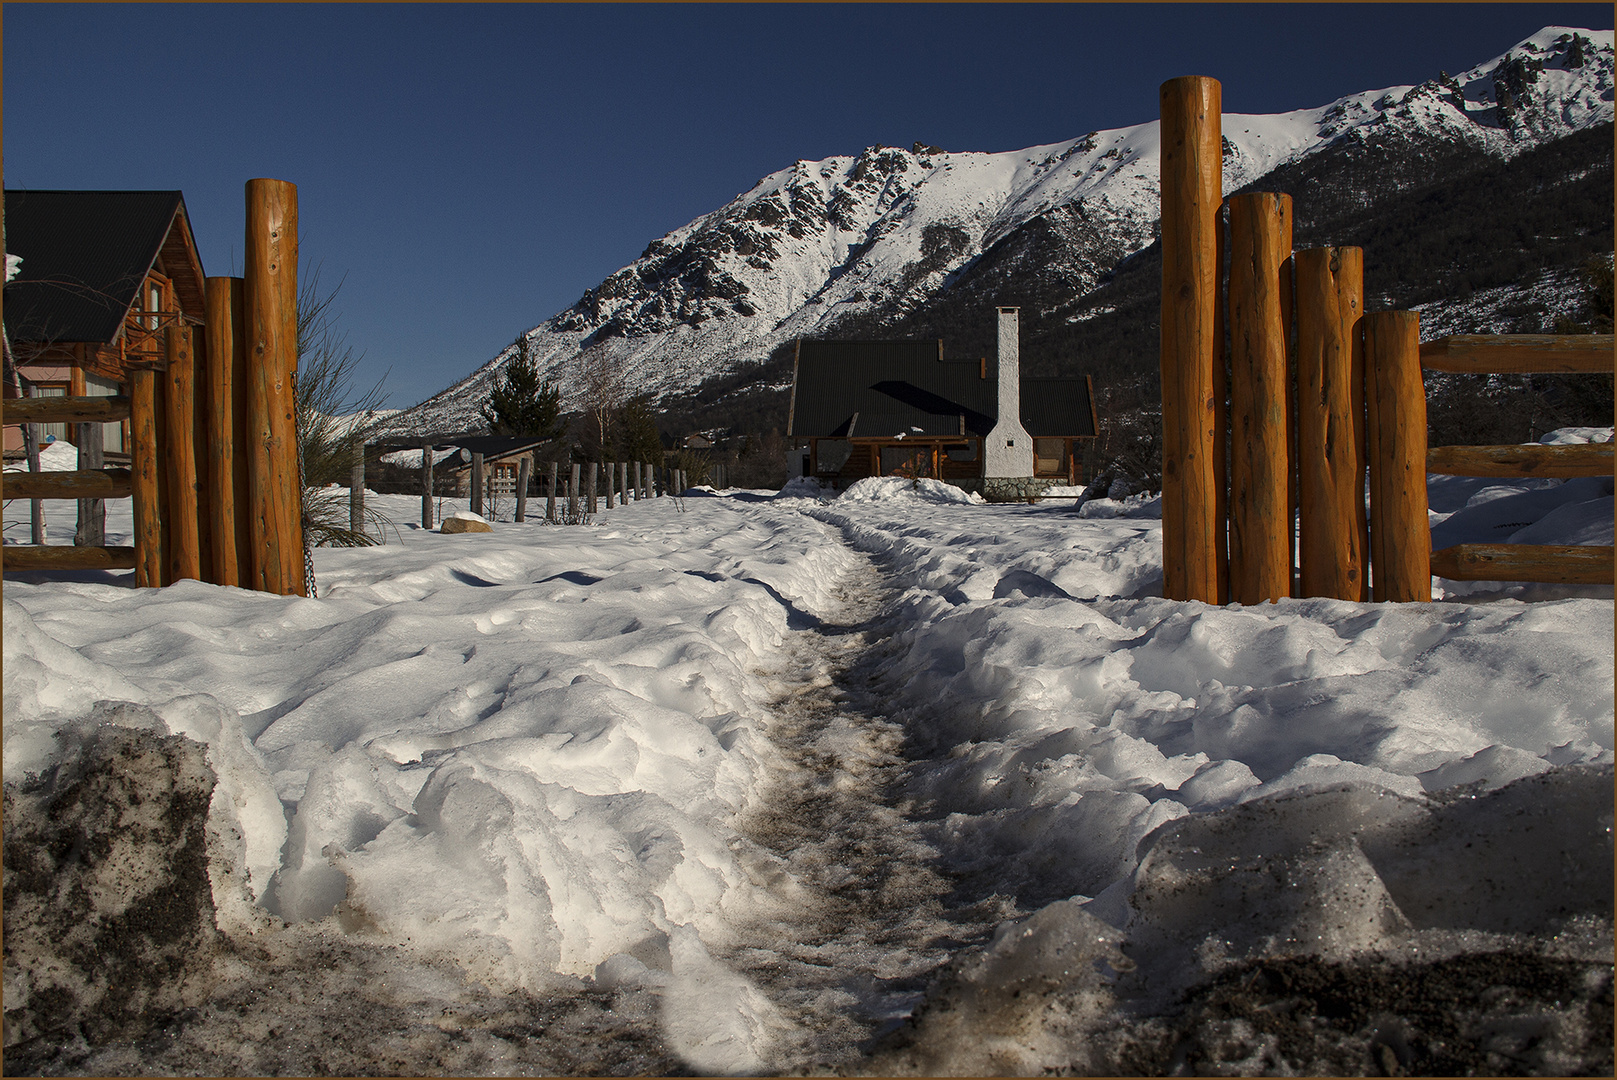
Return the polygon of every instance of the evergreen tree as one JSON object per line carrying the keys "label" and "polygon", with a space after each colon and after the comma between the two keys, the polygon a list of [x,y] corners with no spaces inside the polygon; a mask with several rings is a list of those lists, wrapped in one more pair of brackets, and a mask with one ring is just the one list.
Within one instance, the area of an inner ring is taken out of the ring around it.
{"label": "evergreen tree", "polygon": [[560,391],[547,379],[541,380],[531,350],[531,345],[525,336],[519,336],[514,343],[516,354],[506,365],[481,412],[494,435],[519,435],[550,439],[560,433]]}
{"label": "evergreen tree", "polygon": [[631,400],[621,412],[622,434],[621,447],[630,460],[645,462],[661,465],[663,461],[663,447],[654,412],[649,401],[643,397]]}

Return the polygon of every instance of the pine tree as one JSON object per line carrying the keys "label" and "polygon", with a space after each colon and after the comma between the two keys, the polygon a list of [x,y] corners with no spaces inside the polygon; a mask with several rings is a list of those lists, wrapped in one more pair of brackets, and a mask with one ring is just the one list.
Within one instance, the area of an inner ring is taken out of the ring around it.
{"label": "pine tree", "polygon": [[548,379],[540,380],[529,342],[525,336],[519,336],[514,343],[516,354],[506,365],[481,412],[494,435],[520,435],[547,439],[554,438],[560,431],[560,392]]}
{"label": "pine tree", "polygon": [[642,397],[633,400],[622,410],[621,417],[623,435],[622,444],[624,452],[633,460],[662,465],[663,447],[654,412],[649,401]]}

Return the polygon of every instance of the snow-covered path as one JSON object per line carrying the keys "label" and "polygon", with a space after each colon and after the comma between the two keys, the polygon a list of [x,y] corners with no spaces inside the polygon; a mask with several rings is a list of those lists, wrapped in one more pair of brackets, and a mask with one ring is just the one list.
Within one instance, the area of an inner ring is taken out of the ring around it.
{"label": "snow-covered path", "polygon": [[[1330,965],[1497,951],[1573,966],[1573,995],[1546,989],[1540,1063],[1601,1065],[1577,1047],[1609,990],[1613,624],[1611,595],[1387,606],[1298,600],[1243,610],[1160,599],[1160,525],[1145,506],[985,506],[893,481],[831,501],[748,492],[631,504],[583,528],[501,523],[491,535],[445,536],[405,527],[385,549],[317,552],[320,599],[273,597],[193,583],[141,592],[113,575],[8,578],[4,595],[8,949],[33,910],[101,927],[171,886],[162,856],[122,863],[110,908],[64,908],[43,832],[17,850],[46,861],[15,876],[14,826],[47,820],[64,778],[110,768],[103,739],[195,739],[218,781],[206,816],[211,888],[193,898],[209,923],[187,952],[195,1012],[146,1010],[100,1024],[116,1001],[147,1000],[104,978],[65,982],[47,933],[34,953],[7,954],[7,1046],[57,1047],[52,1067],[71,1071],[534,1072],[1080,1068],[1096,1037],[1166,1007],[1161,988],[1212,982],[1286,955]],[[926,992],[917,1043],[872,1061],[864,1048]],[[1242,906],[1247,872],[1287,883],[1281,903]],[[1609,488],[1584,493],[1585,518],[1611,517]],[[1371,1053],[1369,1027],[1344,1033],[1349,1055]],[[395,521],[413,519],[413,500],[379,498]],[[1428,1061],[1410,1035],[1404,1069]],[[375,1045],[336,1049],[366,1031]],[[1154,972],[1147,994],[1128,971]]]}

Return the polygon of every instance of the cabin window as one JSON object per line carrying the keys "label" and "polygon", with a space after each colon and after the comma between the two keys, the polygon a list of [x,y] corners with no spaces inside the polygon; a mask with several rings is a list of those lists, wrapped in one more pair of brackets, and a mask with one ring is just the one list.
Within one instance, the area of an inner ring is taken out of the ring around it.
{"label": "cabin window", "polygon": [[816,444],[816,472],[823,474],[838,474],[847,462],[851,454],[852,444],[850,440],[838,439],[819,439]]}
{"label": "cabin window", "polygon": [[912,477],[928,477],[932,475],[932,447],[924,445],[916,446],[892,445],[880,447],[880,466],[882,475]]}
{"label": "cabin window", "polygon": [[968,462],[977,461],[977,446],[973,443],[961,443],[959,444],[946,444],[943,448],[947,456],[951,461]]}
{"label": "cabin window", "polygon": [[162,310],[162,295],[161,286],[155,282],[148,282],[148,301],[146,310],[151,313],[147,318],[146,325],[148,330],[157,330],[159,320],[156,313]]}
{"label": "cabin window", "polygon": [[[38,438],[42,447],[48,439],[68,441],[68,425],[64,423],[38,424]],[[31,389],[30,397],[65,397],[68,393],[68,386],[64,383],[42,384],[35,383]]]}
{"label": "cabin window", "polygon": [[1058,438],[1034,438],[1035,475],[1043,477],[1067,475],[1067,440]]}

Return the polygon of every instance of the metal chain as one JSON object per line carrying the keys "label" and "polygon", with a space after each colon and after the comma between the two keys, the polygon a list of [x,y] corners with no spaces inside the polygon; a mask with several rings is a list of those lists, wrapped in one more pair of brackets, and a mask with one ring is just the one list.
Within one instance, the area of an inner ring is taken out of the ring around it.
{"label": "metal chain", "polygon": [[[306,595],[313,600],[318,598],[317,587],[313,564],[309,533],[306,520],[303,520],[301,530],[305,572]],[[306,496],[305,474],[301,440],[299,440],[298,451],[298,471],[299,477],[300,519],[303,519],[303,500]]]}

